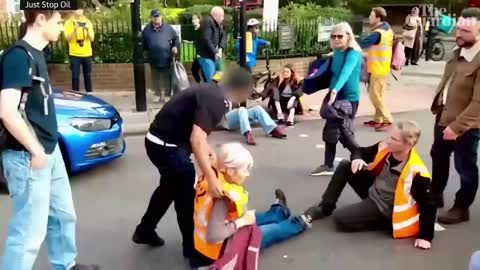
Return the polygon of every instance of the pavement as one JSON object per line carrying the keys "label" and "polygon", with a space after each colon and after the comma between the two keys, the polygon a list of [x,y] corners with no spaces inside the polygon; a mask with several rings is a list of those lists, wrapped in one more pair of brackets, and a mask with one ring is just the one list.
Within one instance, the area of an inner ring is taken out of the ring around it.
{"label": "pavement", "polygon": [[[126,137],[127,151],[124,157],[111,163],[72,177],[71,182],[78,220],[77,233],[79,256],[78,261],[82,263],[97,263],[105,270],[178,270],[189,269],[181,255],[181,240],[172,206],[159,224],[157,231],[167,242],[166,246],[154,249],[133,244],[130,239],[134,229],[145,210],[152,191],[158,184],[158,172],[148,160],[143,145],[143,136]],[[396,270],[413,269],[458,270],[467,268],[469,258],[474,250],[480,249],[480,205],[478,199],[471,209],[471,221],[463,224],[445,227],[447,231],[437,232],[430,251],[424,251],[413,248],[413,239],[393,240],[390,235],[379,232],[351,233],[339,233],[330,219],[315,222],[312,229],[287,242],[276,245],[261,253],[259,270],[309,270],[313,269],[332,270]],[[310,177],[307,173],[323,161],[322,120],[300,122],[288,131],[288,140],[266,138],[260,129],[254,129],[258,144],[254,147],[248,147],[255,159],[255,165],[247,185],[250,195],[250,207],[259,211],[268,208],[274,199],[273,189],[277,187],[284,189],[288,198],[289,205],[293,213],[302,213],[305,208],[319,201],[328,183],[329,177]],[[422,125],[423,131],[418,150],[429,168],[431,166],[429,151],[432,142],[433,116],[427,111],[422,110],[393,115],[398,119],[414,119]],[[0,252],[3,252],[7,227],[7,221],[10,215],[11,203],[7,195],[0,194]],[[360,126],[366,117],[356,119],[357,136],[360,143],[364,145],[372,144],[387,135]],[[212,144],[244,139],[236,132],[214,132],[210,138]],[[450,182],[446,192],[446,205],[450,206],[459,184],[459,178],[452,165]],[[360,201],[351,188],[347,187],[339,202],[340,206]],[[42,248],[35,270],[49,270],[46,246]],[[339,145],[337,153],[338,159],[349,157],[348,153]],[[413,101],[418,98],[414,96],[409,98]]]}
{"label": "pavement", "polygon": [[[434,94],[443,72],[445,62],[421,61],[418,66],[411,66],[405,67],[402,71],[397,73],[399,80],[397,81],[391,76],[390,76],[385,99],[386,106],[394,113],[425,109],[429,108]],[[147,91],[147,112],[135,112],[135,94],[133,90],[127,91],[100,91],[93,93],[116,107],[124,120],[124,131],[126,135],[144,134],[148,129],[156,114],[163,104],[154,102],[155,97],[151,91]],[[304,116],[298,117],[299,121],[319,119],[319,109],[326,91],[320,91],[312,95],[305,95],[306,112]],[[369,100],[367,91],[364,85],[361,86],[361,97],[358,115],[361,116],[373,114],[374,110]],[[253,101],[249,101],[248,106],[256,105],[259,102]]]}

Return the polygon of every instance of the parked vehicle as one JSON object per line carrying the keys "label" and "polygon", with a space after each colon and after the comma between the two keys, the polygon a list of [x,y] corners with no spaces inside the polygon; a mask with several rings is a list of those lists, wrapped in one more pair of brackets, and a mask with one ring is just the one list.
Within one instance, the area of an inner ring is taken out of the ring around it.
{"label": "parked vehicle", "polygon": [[[59,140],[59,144],[67,170],[71,173],[77,173],[111,161],[120,157],[124,154],[126,146],[123,137],[123,122],[121,117],[117,110],[111,105],[99,98],[92,95],[87,95],[71,91],[55,89],[54,94],[59,131],[60,135]],[[3,171],[0,155],[0,183],[5,182],[3,175]]]}

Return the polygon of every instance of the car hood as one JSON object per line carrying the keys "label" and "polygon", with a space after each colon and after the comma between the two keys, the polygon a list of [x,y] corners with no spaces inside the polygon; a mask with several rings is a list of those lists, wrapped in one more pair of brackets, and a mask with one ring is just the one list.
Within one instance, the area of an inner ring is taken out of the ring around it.
{"label": "car hood", "polygon": [[57,114],[79,117],[113,118],[117,112],[114,107],[103,100],[99,98],[92,95],[88,95],[71,91],[59,89],[54,89],[54,100]]}

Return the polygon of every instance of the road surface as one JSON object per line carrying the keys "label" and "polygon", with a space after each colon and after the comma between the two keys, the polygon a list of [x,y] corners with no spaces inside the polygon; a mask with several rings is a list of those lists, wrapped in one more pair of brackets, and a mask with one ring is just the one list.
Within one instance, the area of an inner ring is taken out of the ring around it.
{"label": "road surface", "polygon": [[[142,136],[127,138],[127,153],[122,159],[84,174],[73,177],[71,181],[78,218],[77,235],[79,252],[79,262],[100,264],[105,270],[176,270],[189,269],[181,254],[181,243],[173,206],[158,226],[158,232],[167,242],[165,247],[155,249],[134,245],[130,239],[133,231],[145,209],[152,191],[158,183],[158,173],[146,157]],[[452,270],[467,269],[468,260],[473,251],[480,248],[480,210],[478,201],[471,210],[471,221],[460,225],[447,227],[446,231],[436,233],[432,251],[422,251],[413,248],[413,240],[392,240],[388,234],[371,232],[350,234],[336,232],[331,219],[315,222],[313,227],[297,238],[285,243],[274,246],[260,255],[260,270],[312,269],[333,270],[353,269],[360,270],[388,270],[421,269]],[[311,178],[307,173],[323,161],[323,153],[321,135],[323,121],[306,121],[288,130],[289,138],[284,141],[266,138],[259,129],[254,132],[257,136],[258,145],[250,148],[255,158],[255,164],[252,175],[247,184],[251,199],[251,207],[261,210],[269,207],[273,200],[273,190],[277,187],[283,188],[287,194],[292,212],[299,213],[319,199],[328,182],[328,177]],[[428,154],[432,141],[432,117],[427,111],[421,111],[396,115],[397,119],[417,119],[425,128],[418,149],[428,166],[432,165]],[[0,249],[3,253],[7,223],[11,205],[7,195],[0,195]],[[359,118],[357,132],[359,140],[363,145],[373,143],[386,135],[362,128],[360,124],[366,118]],[[212,143],[217,143],[242,139],[238,133],[217,132],[211,138]],[[451,205],[454,193],[458,187],[458,176],[452,168],[450,185],[446,194],[447,206]],[[348,187],[340,199],[339,206],[359,200]],[[45,270],[50,269],[44,247],[35,269]],[[339,145],[337,157],[348,158],[347,152]]]}

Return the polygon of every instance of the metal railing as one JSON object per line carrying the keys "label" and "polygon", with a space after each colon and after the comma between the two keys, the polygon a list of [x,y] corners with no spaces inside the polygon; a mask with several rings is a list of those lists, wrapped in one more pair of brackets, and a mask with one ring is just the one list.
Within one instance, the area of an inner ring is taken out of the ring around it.
{"label": "metal railing", "polygon": [[[291,30],[292,35],[291,39],[292,45],[290,49],[282,49],[281,44],[281,34],[278,30],[269,32],[261,30],[259,36],[269,41],[271,45],[270,50],[271,57],[276,58],[281,58],[319,55],[329,50],[329,41],[318,42],[319,26],[324,25],[330,25],[339,21],[332,18],[320,18],[316,20],[289,20],[278,25]],[[95,63],[127,63],[132,62],[132,42],[131,25],[128,20],[109,20],[104,19],[92,21],[94,28],[96,38],[93,44],[94,57]],[[8,47],[18,39],[20,22],[19,20],[0,21],[0,49],[4,49]],[[196,55],[195,49],[192,43],[185,41],[193,40],[194,30],[192,25],[181,25],[181,36],[182,40],[181,55],[181,61],[185,62],[189,62],[193,61]],[[50,61],[54,63],[64,63],[68,62],[68,45],[63,34],[58,41],[49,45],[52,49],[52,53]],[[235,50],[235,44],[238,33],[234,33],[234,27],[228,25],[225,27],[228,38],[226,53],[228,59],[232,60],[237,58],[237,53]],[[361,22],[355,22],[351,24],[361,24]],[[259,54],[259,58],[263,57]]]}

